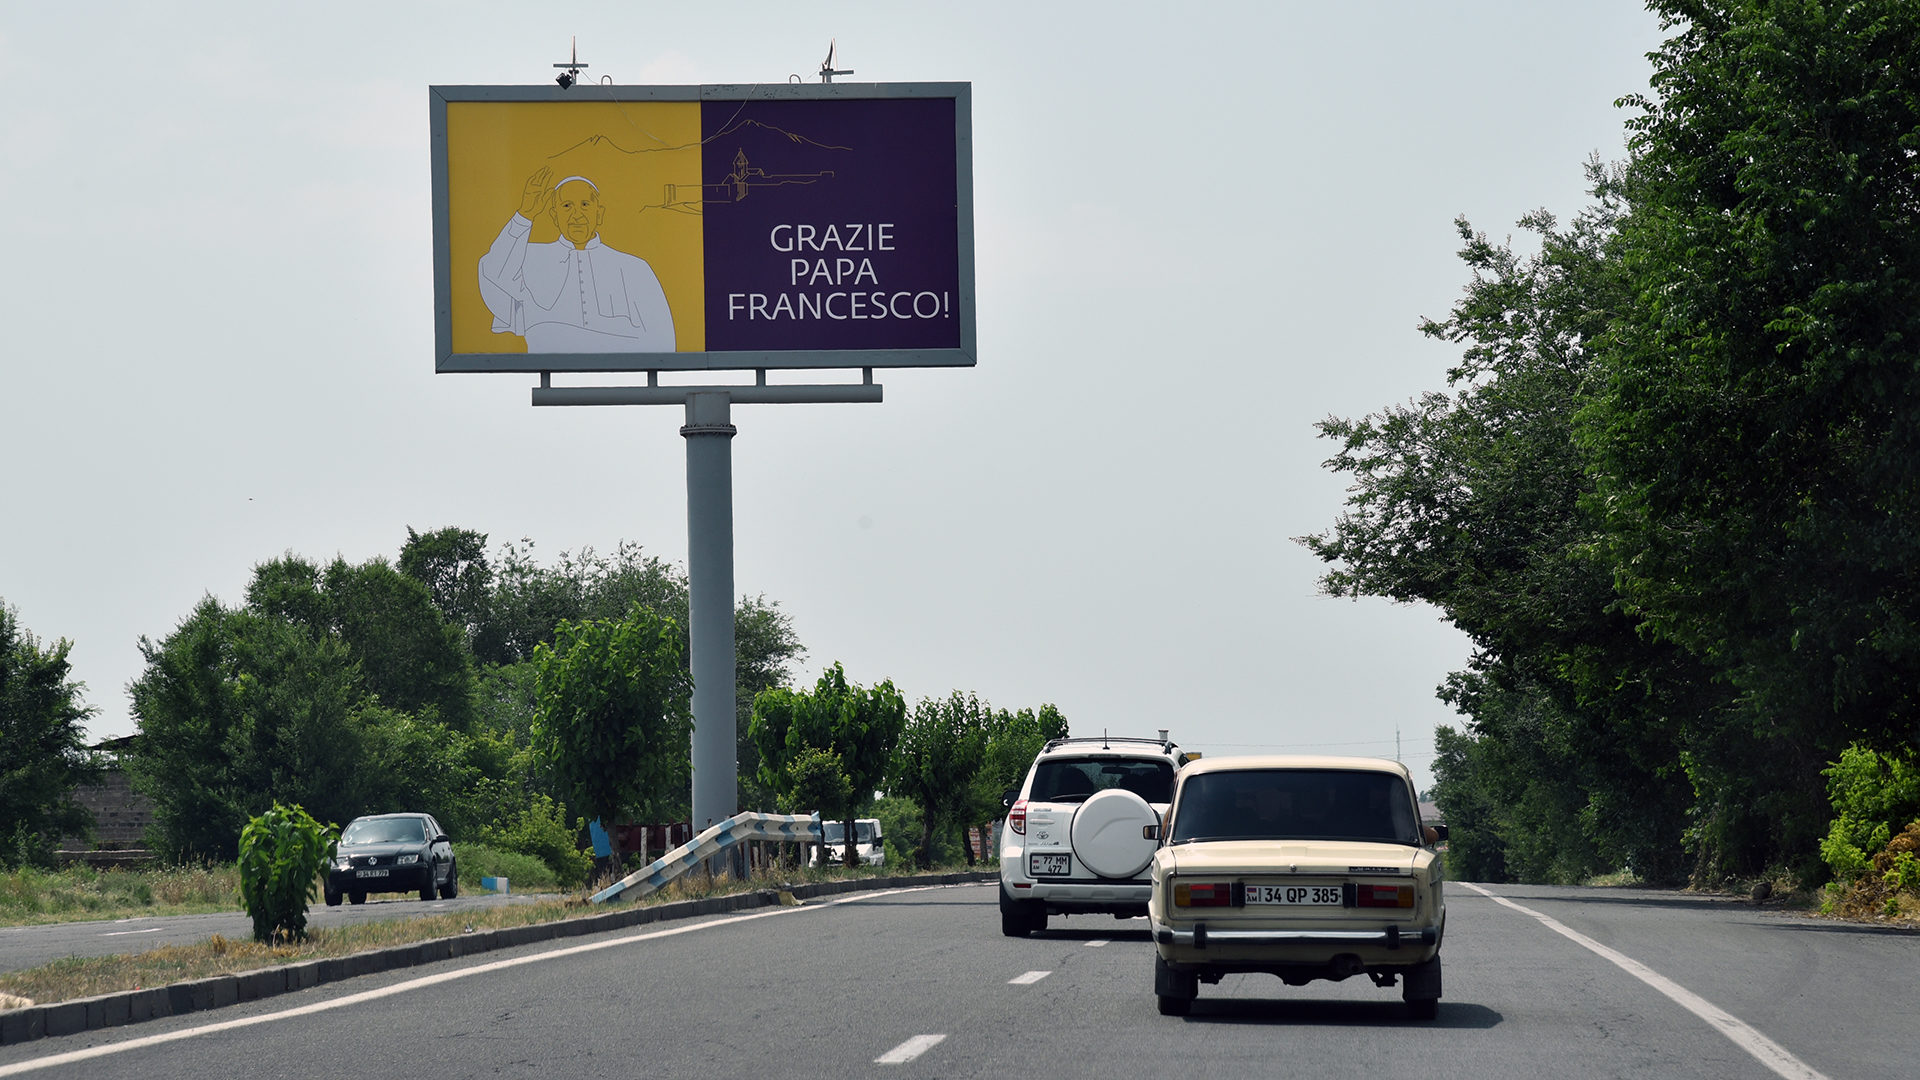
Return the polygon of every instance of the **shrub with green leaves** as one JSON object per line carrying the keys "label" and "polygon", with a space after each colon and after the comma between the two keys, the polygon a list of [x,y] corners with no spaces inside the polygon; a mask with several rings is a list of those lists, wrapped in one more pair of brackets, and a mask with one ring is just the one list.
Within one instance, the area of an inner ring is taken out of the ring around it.
{"label": "shrub with green leaves", "polygon": [[1828,794],[1836,815],[1820,847],[1821,855],[1838,880],[1846,882],[1855,880],[1868,871],[1874,855],[1886,848],[1895,832],[1920,817],[1920,768],[1910,756],[1880,753],[1857,743],[1842,751],[1840,759],[1823,772],[1828,779]]}
{"label": "shrub with green leaves", "polygon": [[1901,852],[1892,856],[1890,869],[1883,875],[1883,880],[1890,889],[1920,895],[1920,860],[1911,852]]}
{"label": "shrub with green leaves", "polygon": [[563,887],[572,887],[584,883],[592,872],[593,856],[579,849],[575,837],[586,828],[583,821],[577,821],[575,827],[568,826],[564,807],[549,797],[537,793],[532,795],[526,805],[495,824],[482,828],[479,837],[481,842],[498,850],[520,853],[537,859],[550,869],[553,879]]}
{"label": "shrub with green leaves", "polygon": [[253,937],[261,943],[280,939],[305,939],[307,905],[316,892],[317,879],[333,856],[338,837],[335,827],[317,822],[303,807],[275,804],[270,810],[249,820],[240,836],[238,862],[241,898],[253,922]]}
{"label": "shrub with green leaves", "polygon": [[[482,880],[487,877],[508,878],[514,893],[571,886],[557,880],[554,872],[546,862],[532,855],[496,848],[483,843],[468,843],[461,846],[458,867],[462,885],[472,890],[483,889]],[[591,855],[587,866],[591,869]]]}

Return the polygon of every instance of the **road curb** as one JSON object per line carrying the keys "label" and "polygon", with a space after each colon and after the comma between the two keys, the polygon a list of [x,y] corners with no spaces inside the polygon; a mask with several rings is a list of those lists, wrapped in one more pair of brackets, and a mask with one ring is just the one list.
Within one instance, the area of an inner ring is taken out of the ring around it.
{"label": "road curb", "polygon": [[[0,1012],[0,1046],[225,1007],[355,977],[562,938],[606,932],[645,924],[779,905],[780,897],[773,889],[642,907],[622,908],[580,918],[486,931],[385,948],[343,957],[304,961],[285,965]],[[947,874],[866,878],[798,885],[788,890],[795,899],[804,900],[853,892],[926,885],[951,885],[997,880],[996,872],[963,872]]]}

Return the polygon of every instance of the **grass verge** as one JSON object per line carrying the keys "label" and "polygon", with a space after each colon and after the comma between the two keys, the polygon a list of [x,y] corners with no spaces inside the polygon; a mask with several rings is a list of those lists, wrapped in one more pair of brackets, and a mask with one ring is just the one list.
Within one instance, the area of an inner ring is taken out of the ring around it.
{"label": "grass verge", "polygon": [[233,864],[180,866],[160,869],[94,868],[75,864],[55,870],[27,868],[0,872],[0,927],[33,925],[122,918],[139,915],[165,916],[233,911],[239,908],[239,877]]}
{"label": "grass verge", "polygon": [[[479,931],[558,921],[601,913],[609,908],[591,904],[585,892],[534,902],[312,930],[305,941],[268,944],[215,936],[199,944],[163,947],[139,953],[94,957],[71,957],[36,968],[0,974],[0,1001],[8,994],[31,1003],[46,1004],[120,991],[126,991],[310,960],[330,958]],[[814,882],[889,875],[891,871],[800,868],[757,873],[743,881],[689,875],[637,903],[644,906]],[[953,873],[968,867],[937,867],[928,873]]]}

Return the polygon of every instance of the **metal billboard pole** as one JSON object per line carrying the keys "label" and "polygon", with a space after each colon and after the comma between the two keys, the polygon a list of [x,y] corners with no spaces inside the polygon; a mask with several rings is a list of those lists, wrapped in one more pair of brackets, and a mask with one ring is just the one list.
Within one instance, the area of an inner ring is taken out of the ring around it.
{"label": "metal billboard pole", "polygon": [[686,422],[679,431],[686,441],[690,657],[693,680],[692,811],[693,830],[698,834],[737,811],[737,738],[731,461],[731,441],[737,430],[729,421],[729,397],[724,393],[691,393],[686,396]]}

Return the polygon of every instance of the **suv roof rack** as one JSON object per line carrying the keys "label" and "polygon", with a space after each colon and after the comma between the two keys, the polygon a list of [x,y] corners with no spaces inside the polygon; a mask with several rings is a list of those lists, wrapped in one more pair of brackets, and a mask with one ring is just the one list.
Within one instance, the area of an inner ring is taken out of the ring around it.
{"label": "suv roof rack", "polygon": [[1098,737],[1062,737],[1049,740],[1042,749],[1042,754],[1066,745],[1098,743],[1102,749],[1111,749],[1111,743],[1147,744],[1157,746],[1169,754],[1173,753],[1177,746],[1163,731],[1160,738],[1147,738],[1103,735]]}

